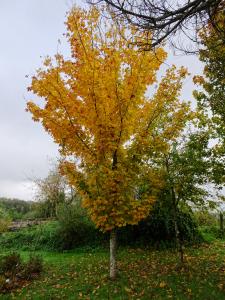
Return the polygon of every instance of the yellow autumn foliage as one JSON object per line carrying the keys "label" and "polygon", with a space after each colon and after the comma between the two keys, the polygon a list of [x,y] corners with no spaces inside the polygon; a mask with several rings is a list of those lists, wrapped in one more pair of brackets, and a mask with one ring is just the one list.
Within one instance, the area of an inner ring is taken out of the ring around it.
{"label": "yellow autumn foliage", "polygon": [[[149,37],[144,33],[139,37],[133,28],[105,20],[97,9],[93,8],[88,11],[74,7],[69,14],[66,22],[67,28],[67,37],[70,44],[71,57],[67,59],[58,53],[54,59],[46,58],[43,68],[39,69],[33,79],[29,89],[40,98],[40,102],[34,101],[28,102],[27,109],[32,113],[34,121],[40,121],[46,130],[59,146],[60,153],[65,159],[61,166],[61,170],[67,177],[70,183],[76,188],[83,198],[83,203],[97,227],[104,231],[109,231],[114,228],[137,223],[148,215],[157,195],[157,191],[163,186],[162,177],[150,167],[143,163],[147,153],[162,152],[168,151],[170,142],[178,136],[185,124],[185,120],[190,116],[189,105],[178,101],[183,79],[187,73],[184,67],[177,71],[175,66],[168,70],[162,81],[158,85],[156,76],[159,69],[166,57],[166,53],[161,47],[154,52],[141,52],[136,46],[139,41],[144,41]],[[139,192],[138,187],[147,181],[151,182],[152,190]],[[157,89],[153,96],[149,97],[149,87],[157,84]]]}

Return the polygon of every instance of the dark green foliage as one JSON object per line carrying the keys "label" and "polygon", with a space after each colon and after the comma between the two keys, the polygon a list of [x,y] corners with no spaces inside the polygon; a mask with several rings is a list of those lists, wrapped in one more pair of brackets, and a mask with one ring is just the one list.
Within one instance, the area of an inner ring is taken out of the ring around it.
{"label": "dark green foliage", "polygon": [[67,250],[72,249],[78,246],[90,245],[95,246],[100,244],[107,240],[107,235],[100,232],[96,229],[94,225],[89,219],[86,214],[86,211],[78,205],[68,204],[60,205],[57,216],[59,223],[59,228],[57,233],[58,239],[58,248],[63,250]]}
{"label": "dark green foliage", "polygon": [[[126,245],[144,245],[159,244],[170,245],[174,243],[175,236],[174,229],[174,222],[171,209],[167,207],[165,207],[158,203],[147,219],[141,221],[138,225],[132,226],[127,226],[118,230],[118,234],[119,244]],[[72,248],[88,245],[93,246],[102,245],[108,239],[108,235],[99,232],[88,218],[85,211],[77,206],[72,206],[65,205],[60,207],[58,217],[59,222],[58,237],[58,249],[65,250],[74,249]],[[187,242],[193,243],[202,239],[197,227],[197,225],[190,213],[179,210],[178,213],[178,226],[180,231],[181,239]]]}
{"label": "dark green foliage", "polygon": [[202,239],[201,235],[198,229],[198,227],[194,219],[192,214],[188,212],[182,212],[181,210],[179,211],[178,212],[178,225],[181,239],[184,241],[191,242],[201,241]]}
{"label": "dark green foliage", "polygon": [[[135,243],[138,244],[145,244],[143,245],[155,244],[159,245],[162,244],[166,246],[174,244],[175,238],[174,225],[174,221],[173,216],[171,210],[165,207],[163,209],[157,204],[154,209],[151,213],[148,218],[142,221],[136,226],[128,226],[124,228],[120,229],[119,237],[122,244],[126,243],[131,244]],[[191,243],[199,241],[202,239],[197,227],[197,225],[190,213],[178,210],[177,219],[178,217],[178,226],[180,233],[180,237],[183,241]]]}

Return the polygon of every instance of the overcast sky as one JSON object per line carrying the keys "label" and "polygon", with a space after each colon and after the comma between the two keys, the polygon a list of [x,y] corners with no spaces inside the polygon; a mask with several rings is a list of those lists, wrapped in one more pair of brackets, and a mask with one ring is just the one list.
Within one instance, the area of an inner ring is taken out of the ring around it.
{"label": "overcast sky", "polygon": [[[40,124],[33,122],[29,113],[25,112],[26,103],[29,98],[26,89],[30,82],[30,79],[24,76],[34,74],[35,70],[40,67],[44,56],[49,55],[54,55],[59,47],[59,51],[68,55],[68,46],[63,42],[58,46],[58,40],[65,31],[65,27],[64,22],[66,13],[72,5],[72,1],[60,0],[0,0],[0,117],[0,197],[14,197],[27,200],[33,198],[32,178],[42,178],[47,175],[50,167],[50,160],[58,158],[57,147],[48,135],[42,128]],[[168,62],[169,65],[173,64],[187,66],[190,72],[194,73],[200,73],[202,68],[197,58],[192,56],[188,57],[183,56],[177,57],[170,55]],[[190,78],[185,81],[182,97],[187,100],[191,100],[193,87],[192,79]],[[73,2],[79,4],[79,1]]]}

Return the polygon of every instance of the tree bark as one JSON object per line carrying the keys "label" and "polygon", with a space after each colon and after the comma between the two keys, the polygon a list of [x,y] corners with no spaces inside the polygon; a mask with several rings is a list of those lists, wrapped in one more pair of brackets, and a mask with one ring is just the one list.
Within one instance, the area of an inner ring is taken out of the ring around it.
{"label": "tree bark", "polygon": [[116,255],[117,242],[116,239],[116,231],[114,228],[110,233],[110,278],[111,280],[115,280],[117,273]]}
{"label": "tree bark", "polygon": [[224,233],[224,219],[223,214],[224,213],[220,212],[220,231],[223,236]]}
{"label": "tree bark", "polygon": [[179,227],[178,229],[177,216],[177,203],[175,192],[173,188],[171,189],[172,195],[173,210],[174,224],[175,237],[176,247],[177,247],[180,254],[180,259],[182,265],[184,262],[184,254],[182,240],[180,234]]}

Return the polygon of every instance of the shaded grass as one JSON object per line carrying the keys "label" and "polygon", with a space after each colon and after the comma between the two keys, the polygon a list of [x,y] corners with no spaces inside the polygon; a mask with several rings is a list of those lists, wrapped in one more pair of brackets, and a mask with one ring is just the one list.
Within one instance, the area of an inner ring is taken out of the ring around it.
{"label": "shaded grass", "polygon": [[[204,244],[198,247],[194,247],[186,249],[186,263],[185,267],[181,268],[178,263],[178,254],[171,250],[155,251],[148,249],[142,249],[120,248],[118,255],[118,260],[119,274],[118,278],[115,282],[111,282],[108,278],[108,251],[100,248],[95,250],[86,249],[63,253],[45,252],[39,251],[35,254],[41,254],[45,262],[45,271],[40,279],[31,283],[27,286],[8,295],[1,295],[0,299],[92,299],[100,299],[104,300],[109,299],[115,300],[138,299],[196,299],[211,300],[216,299],[220,300],[225,299],[225,243],[221,241],[215,241],[210,244]],[[28,252],[21,252],[22,257],[27,258],[29,254]]]}

